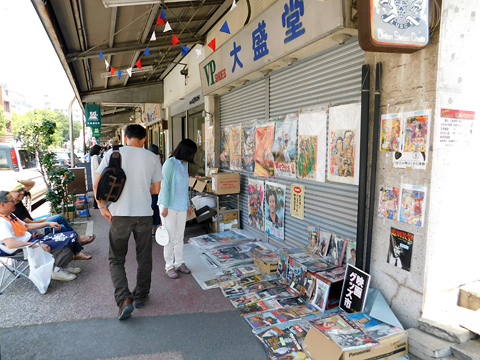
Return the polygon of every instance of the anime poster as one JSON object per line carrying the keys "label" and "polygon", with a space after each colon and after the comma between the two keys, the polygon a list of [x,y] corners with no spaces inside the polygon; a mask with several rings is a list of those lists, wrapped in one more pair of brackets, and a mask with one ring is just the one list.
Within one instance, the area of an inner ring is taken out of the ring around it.
{"label": "anime poster", "polygon": [[327,114],[325,110],[319,110],[317,111],[310,111],[299,114],[298,136],[297,177],[304,179],[313,180],[321,182],[325,182],[325,161],[326,147],[325,140],[326,136]]}
{"label": "anime poster", "polygon": [[397,220],[398,216],[399,191],[399,188],[395,187],[381,186],[379,195],[378,216],[393,220]]}
{"label": "anime poster", "polygon": [[256,131],[255,161],[254,176],[260,176],[269,177],[274,175],[274,163],[272,151],[275,132],[275,122],[271,122],[266,124],[257,126]]}
{"label": "anime poster", "polygon": [[427,191],[427,187],[416,185],[402,184],[401,189],[400,196],[399,217],[399,221],[418,226],[423,227],[424,223],[425,210],[426,202]]}
{"label": "anime poster", "polygon": [[329,116],[330,118],[329,124],[328,153],[328,164],[327,179],[331,181],[358,185],[359,175],[358,176],[359,168],[360,134],[360,112],[361,108],[360,103],[354,103],[330,108]]}
{"label": "anime poster", "polygon": [[397,152],[400,148],[400,136],[402,121],[402,114],[385,114],[381,116],[381,130],[380,147],[380,151],[389,152]]}
{"label": "anime poster", "polygon": [[207,129],[206,140],[206,146],[207,166],[207,172],[208,174],[208,169],[216,167],[215,166],[215,158],[214,137],[214,130],[213,132],[214,127],[210,125]]}
{"label": "anime poster", "polygon": [[402,140],[400,151],[396,153],[394,160],[394,168],[405,168],[410,167],[413,169],[426,169],[426,165],[428,161],[429,135],[430,133],[431,109],[427,110],[422,110],[404,113],[403,115]]}
{"label": "anime poster", "polygon": [[255,164],[255,145],[256,129],[255,122],[252,121],[243,125],[242,130],[242,162],[242,166],[244,171],[250,172],[254,172]]}
{"label": "anime poster", "polygon": [[242,164],[242,130],[241,126],[232,126],[230,130],[230,170],[235,170],[240,171],[243,169]]}
{"label": "anime poster", "polygon": [[265,182],[265,189],[266,193],[265,200],[265,232],[270,235],[280,240],[284,241],[284,223],[285,201],[286,186],[284,185],[269,182]]}
{"label": "anime poster", "polygon": [[275,135],[272,152],[274,157],[275,171],[275,176],[280,177],[295,178],[296,176],[295,166],[296,162],[296,150],[297,130],[298,114],[288,114],[284,122],[277,122],[275,128]]}
{"label": "anime poster", "polygon": [[259,230],[263,231],[264,229],[264,182],[260,180],[257,180],[249,178],[248,181],[248,193],[249,209],[249,213],[248,222],[250,226],[254,227]]}
{"label": "anime poster", "polygon": [[226,127],[220,129],[220,157],[219,155],[220,163],[220,168],[225,169],[229,169],[230,167],[230,132],[231,128],[230,126],[226,126]]}
{"label": "anime poster", "polygon": [[387,262],[393,266],[400,268],[407,271],[410,271],[414,234],[393,228],[391,228],[390,241],[388,254],[387,258]]}

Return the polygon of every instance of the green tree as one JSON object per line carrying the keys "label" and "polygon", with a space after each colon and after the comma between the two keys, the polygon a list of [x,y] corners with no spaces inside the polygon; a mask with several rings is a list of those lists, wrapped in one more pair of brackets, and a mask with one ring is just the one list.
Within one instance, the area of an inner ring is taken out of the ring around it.
{"label": "green tree", "polygon": [[4,113],[3,106],[0,105],[0,135],[2,135],[6,133],[6,126],[8,122],[8,121],[5,117]]}

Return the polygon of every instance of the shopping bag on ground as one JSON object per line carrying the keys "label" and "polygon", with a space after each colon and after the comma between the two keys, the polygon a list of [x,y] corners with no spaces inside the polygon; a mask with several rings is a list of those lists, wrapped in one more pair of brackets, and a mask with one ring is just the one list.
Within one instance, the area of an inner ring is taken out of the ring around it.
{"label": "shopping bag on ground", "polygon": [[29,278],[35,285],[41,294],[45,294],[49,286],[51,280],[51,276],[54,265],[54,259],[53,255],[44,250],[41,246],[35,247],[37,248],[29,247],[25,248],[29,265]]}

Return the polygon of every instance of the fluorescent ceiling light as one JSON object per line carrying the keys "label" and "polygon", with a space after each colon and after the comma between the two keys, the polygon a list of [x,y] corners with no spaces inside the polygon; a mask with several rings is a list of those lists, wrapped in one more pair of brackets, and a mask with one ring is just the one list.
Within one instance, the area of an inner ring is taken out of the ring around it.
{"label": "fluorescent ceiling light", "polygon": [[[126,69],[117,69],[117,70],[112,77],[110,70],[109,72],[102,72],[101,75],[102,78],[114,77],[118,77],[118,70],[122,70],[123,71],[121,76],[128,76]],[[132,71],[132,76],[137,73],[148,72],[153,70],[153,66],[149,65],[150,66],[144,66],[140,69],[141,68],[133,68]]]}
{"label": "fluorescent ceiling light", "polygon": [[[104,5],[106,8],[111,7],[127,6],[144,5],[153,4],[157,4],[161,3],[161,1],[157,0],[108,0],[102,0]],[[166,3],[183,2],[186,0],[164,0],[163,2]],[[198,0],[192,0],[195,1],[200,1]]]}

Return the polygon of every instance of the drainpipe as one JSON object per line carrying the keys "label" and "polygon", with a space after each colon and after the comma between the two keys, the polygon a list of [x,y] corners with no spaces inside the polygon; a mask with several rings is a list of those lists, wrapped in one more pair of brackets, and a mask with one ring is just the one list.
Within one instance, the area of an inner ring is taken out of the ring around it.
{"label": "drainpipe", "polygon": [[382,64],[377,62],[376,66],[375,87],[374,114],[374,122],[372,148],[372,162],[370,180],[370,194],[369,205],[368,228],[366,250],[366,257],[365,270],[368,274],[370,271],[370,267],[371,257],[373,224],[376,188],[376,176],[377,158],[379,142],[380,120],[380,111],[381,89],[381,82]]}
{"label": "drainpipe", "polygon": [[70,147],[70,161],[71,167],[76,167],[75,164],[74,157],[75,157],[74,153],[73,134],[73,118],[72,107],[74,100],[75,102],[76,97],[74,96],[70,102],[68,107],[69,123],[69,127]]}
{"label": "drainpipe", "polygon": [[360,153],[359,176],[359,192],[357,214],[357,242],[356,246],[357,250],[356,261],[356,266],[363,269],[364,245],[365,223],[366,197],[367,183],[368,140],[369,118],[370,79],[370,69],[369,65],[362,65],[362,81],[361,106]]}

